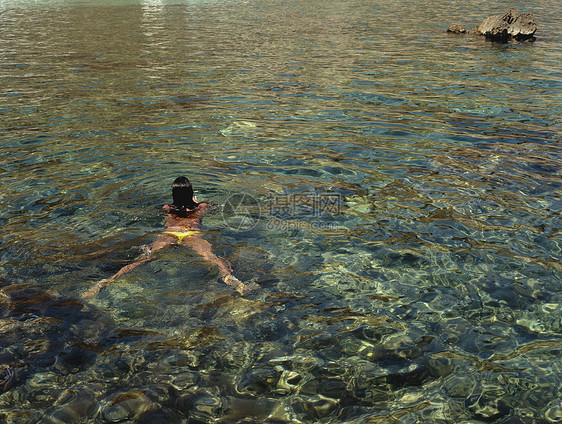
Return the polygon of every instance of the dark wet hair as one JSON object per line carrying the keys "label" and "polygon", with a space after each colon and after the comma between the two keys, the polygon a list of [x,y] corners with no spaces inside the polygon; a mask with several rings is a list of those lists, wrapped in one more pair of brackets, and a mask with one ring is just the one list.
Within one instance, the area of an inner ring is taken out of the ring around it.
{"label": "dark wet hair", "polygon": [[194,194],[192,186],[188,178],[183,176],[176,178],[172,186],[172,191],[173,203],[171,206],[171,212],[181,217],[185,217],[190,212],[194,210],[198,207],[199,203],[195,202],[193,199]]}

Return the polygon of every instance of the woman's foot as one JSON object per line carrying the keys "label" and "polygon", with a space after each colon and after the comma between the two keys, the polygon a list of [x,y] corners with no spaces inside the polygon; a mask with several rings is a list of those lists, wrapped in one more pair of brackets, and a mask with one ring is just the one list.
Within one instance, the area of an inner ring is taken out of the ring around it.
{"label": "woman's foot", "polygon": [[84,299],[89,299],[95,297],[100,291],[100,290],[111,282],[111,279],[104,279],[102,280],[101,280],[90,288],[89,290],[82,294],[81,298]]}
{"label": "woman's foot", "polygon": [[248,292],[252,289],[243,283],[241,281],[231,274],[230,274],[223,277],[223,281],[227,284],[233,287],[242,295],[246,294]]}

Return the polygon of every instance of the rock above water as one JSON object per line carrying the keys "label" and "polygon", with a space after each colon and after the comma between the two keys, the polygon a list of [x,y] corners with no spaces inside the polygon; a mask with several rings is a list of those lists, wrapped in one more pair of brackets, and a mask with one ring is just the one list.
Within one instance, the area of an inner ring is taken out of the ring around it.
{"label": "rock above water", "polygon": [[486,18],[482,23],[472,30],[468,30],[457,24],[451,25],[447,30],[447,32],[459,34],[464,33],[483,35],[491,41],[506,42],[512,39],[520,41],[526,40],[531,41],[535,39],[534,35],[537,29],[537,27],[533,13],[515,12],[511,10],[503,15],[496,15]]}
{"label": "rock above water", "polygon": [[456,24],[452,24],[447,30],[447,32],[458,34],[463,34],[468,32],[470,31],[466,29],[460,25]]}
{"label": "rock above water", "polygon": [[533,14],[529,13],[524,13],[514,12],[510,11],[503,15],[498,15],[492,16],[483,21],[476,29],[478,33],[485,36],[490,39],[497,41],[506,41],[511,38],[522,40],[532,38],[537,29]]}

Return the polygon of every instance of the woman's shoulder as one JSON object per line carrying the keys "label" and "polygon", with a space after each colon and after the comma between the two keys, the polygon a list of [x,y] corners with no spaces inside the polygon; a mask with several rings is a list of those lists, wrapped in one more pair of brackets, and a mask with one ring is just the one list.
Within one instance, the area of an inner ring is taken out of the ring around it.
{"label": "woman's shoulder", "polygon": [[[187,210],[184,212],[205,212],[209,207],[209,203],[207,202],[200,202],[195,209]],[[173,206],[175,205],[169,205],[167,204],[162,207],[163,211],[167,213],[174,213],[177,209]]]}
{"label": "woman's shoulder", "polygon": [[197,211],[198,210],[202,212],[205,212],[209,207],[209,203],[205,202],[200,202],[197,207]]}

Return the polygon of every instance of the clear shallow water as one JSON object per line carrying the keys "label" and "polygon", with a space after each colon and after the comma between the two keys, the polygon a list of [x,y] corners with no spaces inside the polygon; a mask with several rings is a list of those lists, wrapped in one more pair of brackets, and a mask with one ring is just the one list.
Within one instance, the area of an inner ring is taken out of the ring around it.
{"label": "clear shallow water", "polygon": [[[560,387],[562,338],[560,185],[561,9],[548,3],[463,3],[442,7],[438,3],[392,2],[227,2],[90,4],[84,2],[20,3],[0,3],[0,183],[2,236],[0,262],[2,315],[0,416],[7,422],[330,422],[559,422],[562,418]],[[204,222],[207,237],[218,253],[230,259],[240,279],[255,281],[260,287],[243,300],[216,280],[216,274],[197,255],[180,247],[171,247],[85,304],[79,294],[138,255],[163,229],[159,206],[168,201],[170,184],[181,173],[190,177],[200,194],[215,206]],[[471,26],[510,7],[534,10],[540,27],[534,44],[493,45],[477,38],[450,36],[443,31],[453,22]],[[222,208],[243,192],[250,194],[237,211]]]}

